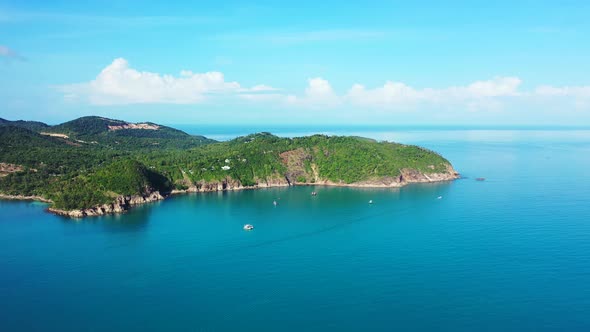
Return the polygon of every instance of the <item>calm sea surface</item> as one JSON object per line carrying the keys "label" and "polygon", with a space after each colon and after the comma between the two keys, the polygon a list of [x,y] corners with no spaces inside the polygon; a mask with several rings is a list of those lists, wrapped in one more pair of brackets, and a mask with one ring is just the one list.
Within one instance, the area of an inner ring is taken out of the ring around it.
{"label": "calm sea surface", "polygon": [[[346,130],[332,128],[326,133],[359,135],[422,145],[444,154],[465,178],[449,183],[414,185],[397,190],[308,187],[185,195],[135,209],[128,214],[75,221],[47,214],[41,203],[0,201],[0,331],[399,331],[590,331],[590,130],[517,130],[364,129]],[[248,127],[227,131],[217,128],[181,128],[222,140],[249,132]],[[283,128],[276,133],[285,136],[309,134],[305,129]],[[246,222],[256,226],[250,233],[241,230]],[[484,182],[475,181],[475,177],[486,177]]]}

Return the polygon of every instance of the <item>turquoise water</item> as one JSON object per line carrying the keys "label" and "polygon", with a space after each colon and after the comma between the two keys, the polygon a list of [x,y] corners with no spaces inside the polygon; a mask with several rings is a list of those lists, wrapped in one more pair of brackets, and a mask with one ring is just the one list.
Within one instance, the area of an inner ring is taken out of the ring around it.
{"label": "turquoise water", "polygon": [[[450,183],[414,185],[397,190],[304,187],[179,196],[138,208],[125,215],[71,221],[45,213],[43,203],[0,201],[0,331],[96,331],[115,330],[138,331],[357,331],[361,330],[464,331],[589,331],[590,325],[590,130],[429,130],[345,132],[424,145],[443,153],[466,178]],[[241,230],[246,222],[256,226],[250,233]],[[486,177],[484,182],[475,181],[474,177]]]}

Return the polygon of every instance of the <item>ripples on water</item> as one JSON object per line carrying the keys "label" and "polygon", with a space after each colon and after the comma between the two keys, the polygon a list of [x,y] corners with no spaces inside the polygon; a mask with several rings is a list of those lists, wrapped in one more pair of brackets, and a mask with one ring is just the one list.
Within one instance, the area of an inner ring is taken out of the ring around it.
{"label": "ripples on water", "polygon": [[[8,331],[63,330],[128,330],[277,331],[440,330],[459,331],[490,330],[581,331],[590,328],[590,224],[590,130],[440,130],[370,131],[365,129],[334,132],[423,145],[444,154],[466,178],[450,183],[415,185],[396,190],[306,187],[188,195],[141,207],[125,215],[73,221],[44,213],[42,203],[0,202],[0,329]],[[255,224],[255,231],[243,232],[242,224]],[[272,201],[280,197],[280,205],[273,208]],[[303,129],[282,135],[303,134]],[[486,182],[474,181],[476,177],[486,177]],[[213,132],[219,136],[236,134]]]}

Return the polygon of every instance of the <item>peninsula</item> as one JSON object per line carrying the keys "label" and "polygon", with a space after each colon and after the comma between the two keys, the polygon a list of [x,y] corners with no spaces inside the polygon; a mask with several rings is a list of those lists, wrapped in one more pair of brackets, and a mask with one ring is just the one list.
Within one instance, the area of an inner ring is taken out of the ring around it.
{"label": "peninsula", "polygon": [[409,183],[445,181],[456,179],[459,175],[453,168],[450,162],[437,153],[420,147],[356,137],[317,135],[293,138],[281,138],[268,133],[259,133],[241,137],[225,142],[218,142],[202,136],[194,136],[173,128],[148,122],[134,123],[100,117],[88,116],[53,126],[41,122],[0,120],[0,199],[35,199],[51,203],[48,211],[65,216],[82,217],[124,212],[135,205],[162,199],[176,193],[232,190],[299,185],[317,185],[375,187],[400,187]]}

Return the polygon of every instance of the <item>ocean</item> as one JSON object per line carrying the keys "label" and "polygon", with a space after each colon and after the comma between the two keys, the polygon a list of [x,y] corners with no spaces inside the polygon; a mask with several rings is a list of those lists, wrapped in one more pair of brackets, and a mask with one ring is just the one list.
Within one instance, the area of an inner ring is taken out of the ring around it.
{"label": "ocean", "polygon": [[[0,201],[0,331],[14,331],[478,331],[590,331],[590,129],[539,128],[327,128],[280,127],[270,129],[280,136],[298,136],[315,132],[355,135],[424,146],[443,154],[464,177],[448,183],[410,185],[400,189],[375,189],[316,187],[281,188],[184,195],[140,207],[123,215],[71,220],[45,213],[45,203]],[[222,140],[256,131],[245,127],[185,127],[180,129]],[[255,230],[243,231],[245,223],[254,224]]]}

